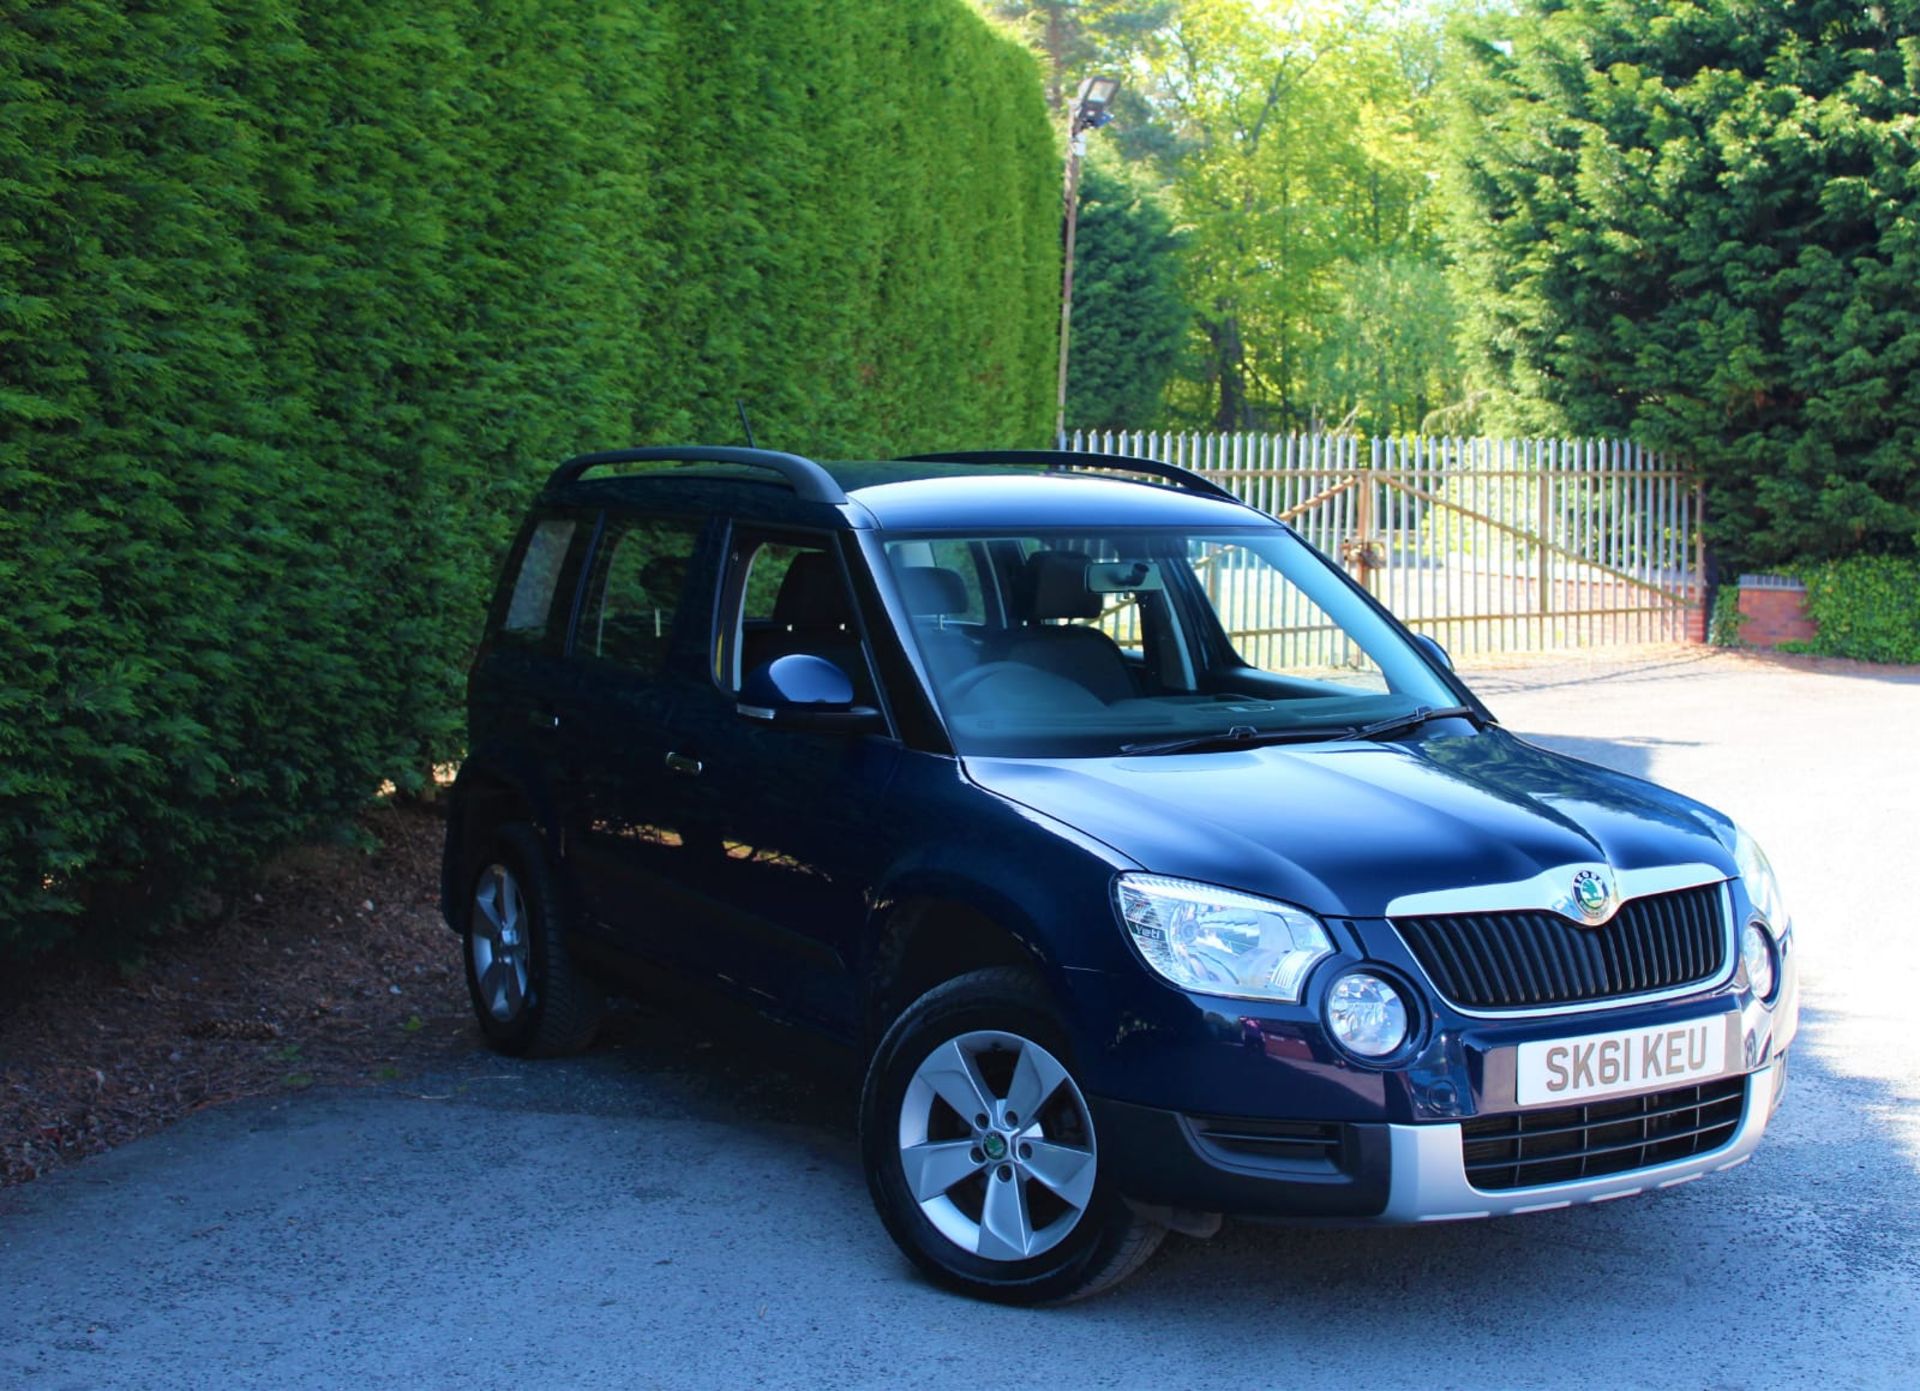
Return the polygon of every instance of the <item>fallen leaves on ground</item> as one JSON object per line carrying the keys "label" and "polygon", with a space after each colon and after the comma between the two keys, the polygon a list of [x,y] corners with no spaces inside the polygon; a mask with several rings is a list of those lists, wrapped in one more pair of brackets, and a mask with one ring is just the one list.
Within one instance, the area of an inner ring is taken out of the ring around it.
{"label": "fallen leaves on ground", "polygon": [[147,1134],[205,1106],[316,1085],[392,1081],[427,1063],[474,1046],[458,944],[440,918],[437,893],[443,822],[434,808],[394,804],[370,812],[364,824],[380,848],[303,847],[280,858],[224,921],[185,926],[153,943],[136,971],[64,956],[13,967],[0,987],[0,1186],[25,1182],[62,1165]]}

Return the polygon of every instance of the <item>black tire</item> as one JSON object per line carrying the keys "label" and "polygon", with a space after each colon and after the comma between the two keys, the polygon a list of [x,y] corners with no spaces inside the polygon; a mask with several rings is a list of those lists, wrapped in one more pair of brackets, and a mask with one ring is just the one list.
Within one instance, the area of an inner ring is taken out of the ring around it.
{"label": "black tire", "polygon": [[[531,825],[516,823],[498,828],[488,850],[468,875],[469,894],[462,952],[470,997],[483,1036],[492,1049],[511,1056],[556,1057],[578,1053],[591,1043],[605,1014],[605,992],[579,970],[566,948],[568,915],[565,893],[542,838]],[[504,1016],[500,1013],[501,993],[484,989],[479,976],[476,932],[489,936],[477,898],[502,868],[512,877],[523,912],[525,929],[515,931],[525,950],[525,988]]]}
{"label": "black tire", "polygon": [[[889,1027],[872,1057],[863,1091],[860,1130],[864,1165],[874,1201],[887,1230],[906,1255],[935,1282],[971,1296],[1009,1304],[1058,1303],[1089,1296],[1115,1284],[1143,1264],[1159,1246],[1166,1229],[1137,1215],[1098,1170],[1098,1142],[1087,1117],[1087,1139],[1096,1167],[1092,1196],[1072,1228],[1053,1247],[1027,1259],[989,1259],[965,1248],[935,1225],[910,1189],[901,1148],[902,1115],[916,1071],[942,1047],[969,1034],[1004,1033],[1038,1044],[1074,1078],[1068,1042],[1042,983],[1024,969],[1003,967],[976,971],[944,983],[917,999]],[[990,1163],[982,1173],[982,1190],[992,1183]]]}

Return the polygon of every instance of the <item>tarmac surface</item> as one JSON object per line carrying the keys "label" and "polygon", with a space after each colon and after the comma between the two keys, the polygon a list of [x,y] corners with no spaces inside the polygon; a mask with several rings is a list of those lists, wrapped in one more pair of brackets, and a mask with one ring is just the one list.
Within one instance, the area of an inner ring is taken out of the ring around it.
{"label": "tarmac surface", "polygon": [[984,1307],[928,1287],[893,1249],[871,1210],[853,1144],[854,1060],[719,1006],[643,1005],[620,1015],[613,1045],[564,1064],[514,1064],[478,1053],[442,1074],[376,1090],[311,1092],[214,1111],[0,1198],[0,1387],[1141,1387],[1385,1386],[1910,1387],[1920,1384],[1920,932],[1911,885],[1920,877],[1920,672],[1746,658],[1691,649],[1645,659],[1492,670],[1470,678],[1507,725],[1562,750],[1661,780],[1735,814],[1767,847],[1795,909],[1805,1011],[1788,1097],[1753,1163],[1669,1193],[1570,1211],[1414,1230],[1285,1230],[1233,1224],[1207,1243],[1174,1237],[1145,1269],[1111,1294],[1057,1310]]}

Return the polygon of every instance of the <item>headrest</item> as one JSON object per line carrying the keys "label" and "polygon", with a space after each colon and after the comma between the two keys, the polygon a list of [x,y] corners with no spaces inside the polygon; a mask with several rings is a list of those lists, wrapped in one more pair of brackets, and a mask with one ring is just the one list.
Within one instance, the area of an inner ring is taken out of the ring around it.
{"label": "headrest", "polygon": [[959,572],[950,568],[933,566],[914,566],[897,570],[896,575],[909,612],[915,616],[946,616],[965,612],[969,606],[964,579]]}
{"label": "headrest", "polygon": [[1027,558],[1021,576],[1022,612],[1028,621],[1098,617],[1102,610],[1101,597],[1087,587],[1087,571],[1091,559],[1082,551],[1039,551]]}
{"label": "headrest", "polygon": [[685,587],[689,558],[685,556],[668,554],[652,557],[641,566],[639,577],[641,584],[648,596],[658,605],[670,607],[678,603]]}
{"label": "headrest", "polygon": [[795,627],[841,627],[850,622],[844,586],[833,557],[824,551],[802,551],[796,555],[784,577],[777,595],[772,616],[775,622]]}

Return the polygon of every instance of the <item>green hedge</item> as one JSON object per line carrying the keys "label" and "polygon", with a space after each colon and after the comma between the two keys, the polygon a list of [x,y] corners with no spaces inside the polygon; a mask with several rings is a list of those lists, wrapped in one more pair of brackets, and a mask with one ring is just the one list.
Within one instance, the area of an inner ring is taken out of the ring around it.
{"label": "green hedge", "polygon": [[1864,557],[1803,568],[1797,572],[1807,587],[1805,610],[1818,627],[1814,641],[1795,645],[1816,653],[1883,663],[1920,664],[1920,561],[1893,557]]}
{"label": "green hedge", "polygon": [[78,925],[161,921],[184,897],[363,802],[384,778],[408,785],[458,750],[461,673],[504,535],[545,469],[571,451],[633,442],[737,438],[734,398],[749,402],[762,443],[831,455],[1045,440],[1058,274],[1058,163],[1034,61],[957,0],[600,0],[596,3],[174,0],[56,5],[0,0],[0,950],[33,950]]}

